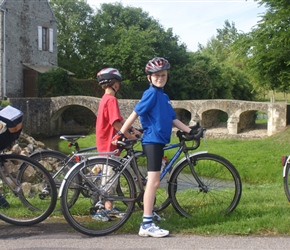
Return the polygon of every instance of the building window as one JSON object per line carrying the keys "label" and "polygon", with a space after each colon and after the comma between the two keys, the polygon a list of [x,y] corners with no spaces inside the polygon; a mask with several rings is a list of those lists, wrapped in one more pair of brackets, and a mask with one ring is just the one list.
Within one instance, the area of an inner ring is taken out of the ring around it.
{"label": "building window", "polygon": [[53,29],[45,27],[39,26],[38,27],[38,50],[42,51],[46,51],[53,52]]}

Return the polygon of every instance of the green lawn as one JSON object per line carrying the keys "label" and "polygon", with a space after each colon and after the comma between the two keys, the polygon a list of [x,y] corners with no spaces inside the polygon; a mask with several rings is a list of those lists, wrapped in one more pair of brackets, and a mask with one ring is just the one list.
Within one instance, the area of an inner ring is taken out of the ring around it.
{"label": "green lawn", "polygon": [[[169,230],[173,233],[211,235],[235,234],[240,235],[277,235],[290,234],[289,220],[290,208],[284,192],[283,185],[281,157],[290,153],[290,129],[287,129],[283,132],[264,139],[254,140],[212,139],[202,140],[199,150],[205,150],[223,156],[233,163],[239,172],[243,183],[243,190],[242,197],[239,204],[235,210],[229,215],[211,214],[199,214],[190,218],[185,218],[178,215],[171,205],[159,214],[167,219],[161,222],[160,226]],[[142,215],[142,211],[136,211],[129,220],[117,233],[134,233],[138,232]],[[94,143],[94,137],[92,134],[89,144],[81,143],[81,145],[90,146]],[[172,142],[176,141],[176,137],[172,137]],[[167,152],[167,157],[170,158],[171,154]]]}

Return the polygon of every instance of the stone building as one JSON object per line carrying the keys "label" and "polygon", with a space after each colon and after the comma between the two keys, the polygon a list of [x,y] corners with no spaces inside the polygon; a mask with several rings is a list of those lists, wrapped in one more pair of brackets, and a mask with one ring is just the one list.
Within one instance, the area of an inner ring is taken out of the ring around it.
{"label": "stone building", "polygon": [[36,82],[37,74],[46,72],[57,66],[57,20],[49,4],[48,0],[0,0],[0,79],[0,100],[4,97],[31,97],[36,96]]}

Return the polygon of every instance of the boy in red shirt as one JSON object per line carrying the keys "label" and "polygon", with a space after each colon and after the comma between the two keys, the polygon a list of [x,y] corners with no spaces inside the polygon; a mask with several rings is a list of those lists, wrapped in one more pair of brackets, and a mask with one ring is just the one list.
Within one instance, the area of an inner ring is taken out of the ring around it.
{"label": "boy in red shirt", "polygon": [[[113,137],[121,128],[125,120],[121,116],[117,98],[116,99],[116,94],[120,88],[122,77],[120,73],[117,69],[113,68],[105,68],[97,73],[97,79],[99,83],[105,91],[105,92],[99,104],[99,105],[96,123],[96,143],[98,152],[111,152],[117,149],[117,146],[112,144],[111,141]],[[111,217],[120,217],[123,215],[120,210],[113,206],[112,201],[105,201],[105,210],[99,210],[93,217],[94,219],[104,221],[109,221]],[[110,168],[101,170],[106,174],[107,178],[113,174],[113,170]],[[125,137],[134,139],[136,137],[132,135],[126,131]],[[117,183],[108,191],[111,193],[115,193]],[[139,134],[141,133],[134,129],[133,129],[132,133]],[[105,177],[101,179],[103,183],[106,183],[106,179]]]}

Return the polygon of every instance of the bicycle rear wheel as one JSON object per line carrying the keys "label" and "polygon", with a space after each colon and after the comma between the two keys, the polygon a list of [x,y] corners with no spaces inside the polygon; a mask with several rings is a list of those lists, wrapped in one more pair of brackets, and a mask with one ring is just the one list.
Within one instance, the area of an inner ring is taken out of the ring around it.
{"label": "bicycle rear wheel", "polygon": [[46,169],[42,165],[30,158],[22,155],[7,154],[0,156],[1,165],[0,188],[1,199],[7,201],[4,204],[0,201],[0,219],[4,220],[4,221],[15,225],[24,226],[32,225],[40,222],[46,219],[51,214],[55,207],[57,198],[57,193],[55,184],[52,178]]}
{"label": "bicycle rear wheel", "polygon": [[[238,204],[242,193],[242,186],[240,177],[236,169],[229,161],[222,157],[214,154],[205,153],[196,155],[190,157],[193,167],[193,171],[190,167],[187,160],[185,160],[179,165],[174,168],[169,183],[169,193],[172,200],[172,205],[179,214],[186,217],[190,217],[194,214],[197,216],[207,214],[223,213],[226,214],[232,212]],[[202,186],[199,184],[194,176],[192,170],[202,182]]]}
{"label": "bicycle rear wheel", "polygon": [[290,165],[288,162],[285,170],[284,170],[285,172],[283,174],[284,190],[287,198],[290,203],[290,189],[289,191],[290,187]]}
{"label": "bicycle rear wheel", "polygon": [[[69,170],[69,169],[75,165],[75,160],[72,160],[66,163],[65,161],[67,157],[66,155],[60,152],[52,150],[44,150],[31,154],[30,157],[31,158],[37,161],[43,165],[46,168],[53,178],[55,182],[57,189],[59,189],[63,179],[66,174]],[[71,197],[70,204],[75,204],[73,203],[77,200],[80,193],[80,189],[76,188],[72,188],[71,191]],[[61,205],[57,203],[55,210],[55,211],[59,211],[61,210],[60,206]],[[79,181],[81,184],[81,178],[78,176],[76,176],[76,181]]]}
{"label": "bicycle rear wheel", "polygon": [[[110,200],[116,208],[122,211],[122,217],[110,217],[108,221],[103,221],[92,218],[97,211],[105,212],[103,207],[105,200],[102,194],[102,190],[104,193],[107,186],[101,181],[105,174],[104,169],[109,166],[117,172],[112,171],[114,176],[118,175],[119,163],[109,160],[106,158],[99,158],[95,159],[89,159],[83,162],[73,170],[64,183],[61,192],[61,204],[64,217],[71,226],[78,231],[84,234],[92,236],[102,236],[113,232],[121,227],[129,218],[134,209],[136,192],[135,184],[131,175],[126,168],[114,182],[119,190],[105,199]],[[87,196],[79,196],[77,201],[71,206],[67,205],[71,195],[70,186],[78,186],[88,194]],[[103,173],[93,174],[93,168],[97,165],[103,169]],[[79,174],[82,178],[82,186],[75,182],[75,178]]]}

